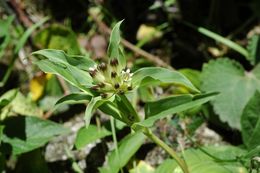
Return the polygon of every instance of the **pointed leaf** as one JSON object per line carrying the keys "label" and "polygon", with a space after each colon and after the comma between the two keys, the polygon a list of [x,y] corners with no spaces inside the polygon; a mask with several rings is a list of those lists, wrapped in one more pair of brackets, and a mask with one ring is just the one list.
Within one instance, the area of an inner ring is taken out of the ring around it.
{"label": "pointed leaf", "polygon": [[62,104],[78,104],[85,103],[90,100],[91,100],[92,96],[90,95],[89,95],[82,93],[74,93],[67,95],[61,98],[57,101],[55,105],[56,107],[61,105]]}
{"label": "pointed leaf", "polygon": [[109,57],[110,58],[114,58],[118,59],[119,63],[121,67],[125,67],[126,63],[125,57],[123,55],[122,51],[120,47],[120,26],[123,21],[123,20],[119,21],[113,28],[110,36],[110,40],[108,48],[108,53],[107,53]]}
{"label": "pointed leaf", "polygon": [[142,69],[136,71],[133,76],[132,78],[132,82],[134,86],[144,86],[163,83],[169,84],[173,83],[174,84],[182,85],[194,92],[199,92],[185,76],[180,73],[176,71],[169,70],[164,68],[156,67],[148,67],[144,68],[140,68]]}
{"label": "pointed leaf", "polygon": [[187,95],[175,96],[159,100],[154,102],[150,102],[146,103],[145,107],[145,111],[147,119],[143,120],[142,122],[136,123],[134,125],[147,127],[151,127],[154,123],[156,121],[169,115],[187,110],[194,107],[201,105],[211,100],[215,97],[216,93],[210,93],[208,94],[198,95],[194,97],[191,95]]}

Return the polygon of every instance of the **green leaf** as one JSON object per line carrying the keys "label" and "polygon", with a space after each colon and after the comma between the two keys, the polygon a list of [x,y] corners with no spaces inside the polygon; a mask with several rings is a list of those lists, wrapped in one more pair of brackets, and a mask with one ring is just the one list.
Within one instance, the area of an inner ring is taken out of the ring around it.
{"label": "green leaf", "polygon": [[122,95],[116,95],[115,100],[117,105],[117,109],[121,111],[120,112],[124,115],[122,117],[123,121],[129,125],[130,125],[135,122],[139,121],[140,118],[139,117],[136,111],[126,96],[124,94]]}
{"label": "green leaf", "polygon": [[175,161],[176,160],[171,159],[167,159],[162,162],[164,163],[161,163],[159,167],[156,169],[154,173],[175,173],[174,171],[178,165],[177,164]]}
{"label": "green leaf", "polygon": [[83,148],[85,146],[90,143],[94,142],[99,139],[103,138],[103,137],[111,135],[111,132],[106,129],[107,128],[101,127],[100,128],[94,125],[89,125],[89,127],[88,128],[84,127],[82,128],[78,131],[75,143],[76,148],[79,149]]}
{"label": "green leaf", "polygon": [[50,73],[58,75],[62,77],[68,82],[72,85],[83,91],[87,93],[91,93],[88,88],[91,86],[92,79],[87,72],[85,72],[76,68],[77,67],[69,66],[63,66],[60,64],[55,64],[48,60],[41,60],[34,63],[40,68],[40,69],[46,73]]}
{"label": "green leaf", "polygon": [[78,68],[79,69],[83,70],[88,71],[91,66],[92,68],[95,64],[95,62],[93,60],[86,56],[70,55],[61,50],[48,49],[44,49],[31,53],[34,55],[41,55],[49,60],[54,63],[59,63],[66,66],[73,66]]}
{"label": "green leaf", "polygon": [[156,67],[145,67],[147,68],[142,68],[134,73],[132,79],[133,86],[144,86],[163,83],[172,84],[182,85],[194,92],[199,92],[185,76],[180,73],[176,71],[169,70],[164,68]]}
{"label": "green leaf", "polygon": [[118,148],[118,156],[116,150],[114,150],[109,154],[108,158],[108,162],[107,166],[103,167],[99,169],[101,173],[117,173],[120,169],[121,168],[125,166],[130,159],[142,145],[145,139],[145,136],[140,132],[135,132],[134,134],[130,134],[123,138],[120,142]]}
{"label": "green leaf", "polygon": [[0,125],[0,145],[1,143],[3,134],[4,126],[2,125]]}
{"label": "green leaf", "polygon": [[108,53],[109,58],[116,58],[118,61],[120,66],[123,68],[125,67],[126,63],[125,57],[123,55],[122,51],[120,47],[120,26],[123,21],[124,20],[120,20],[113,28],[110,36],[110,40],[109,44],[108,49],[107,55]]}
{"label": "green leaf", "polygon": [[34,36],[33,41],[38,48],[43,49],[57,49],[62,50],[68,53],[69,54],[71,54],[75,55],[80,54],[80,47],[78,43],[76,34],[68,27],[56,24],[53,24],[45,28],[40,31]]}
{"label": "green leaf", "polygon": [[3,147],[5,147],[4,144],[9,144],[11,147],[11,152],[14,154],[20,154],[28,152],[40,147],[44,145],[51,139],[55,136],[58,135],[63,134],[68,132],[68,129],[64,128],[63,126],[53,122],[34,117],[22,116],[18,116],[20,117],[11,117],[5,120],[3,123],[5,125],[4,134],[2,140],[4,142]]}
{"label": "green leaf", "polygon": [[15,48],[15,53],[17,54],[24,45],[28,39],[29,37],[35,29],[43,25],[43,24],[50,18],[46,17],[44,18],[35,24],[33,25],[25,31],[26,32],[22,35]]}
{"label": "green leaf", "polygon": [[258,92],[255,93],[255,94],[249,101],[245,107],[243,113],[241,117],[241,125],[243,141],[245,145],[246,145],[248,149],[253,149],[258,146],[260,146],[260,102],[260,93]]}
{"label": "green leaf", "polygon": [[209,37],[223,44],[236,51],[242,55],[247,58],[249,55],[247,50],[238,44],[224,37],[209,30],[205,28],[201,27],[197,27],[197,31],[204,35]]}
{"label": "green leaf", "polygon": [[[185,151],[184,152],[184,157],[187,164],[190,172],[193,173],[243,173],[247,173],[247,172],[246,168],[242,166],[239,162],[222,162],[216,161],[198,149],[189,149]],[[220,146],[216,147],[211,147],[203,148],[212,155],[213,155],[219,158],[226,159],[236,159],[236,157],[245,153],[244,151],[239,149],[235,147],[227,146]]]}
{"label": "green leaf", "polygon": [[67,95],[61,98],[57,101],[55,105],[56,107],[61,105],[62,104],[78,104],[85,103],[90,100],[91,100],[92,96],[90,95],[89,95],[82,93],[74,93]]}
{"label": "green leaf", "polygon": [[247,48],[249,55],[247,58],[252,65],[253,65],[257,64],[260,60],[260,36],[258,35],[253,35],[249,40]]}
{"label": "green leaf", "polygon": [[105,102],[107,101],[100,96],[97,97],[93,97],[88,104],[86,108],[85,114],[84,118],[86,127],[88,127],[90,123],[91,118],[95,110]]}
{"label": "green leaf", "polygon": [[189,109],[203,104],[211,100],[215,97],[216,93],[208,93],[210,94],[196,95],[198,96],[186,95],[174,96],[162,99],[157,101],[151,102],[146,103],[145,108],[145,113],[146,119],[138,123],[133,124],[146,127],[151,127],[154,123],[156,121],[167,116],[172,114],[181,112]]}
{"label": "green leaf", "polygon": [[218,92],[220,93],[212,102],[214,110],[220,117],[223,122],[227,122],[232,128],[240,129],[240,119],[244,108],[248,101],[252,97],[256,90],[260,91],[260,74],[259,76],[260,69],[260,65],[256,66],[255,69],[247,73],[240,64],[235,61],[226,58],[222,58],[217,60],[211,61],[203,66],[202,79],[202,90],[209,92]]}
{"label": "green leaf", "polygon": [[201,72],[197,70],[187,68],[183,69],[177,70],[190,80],[193,85],[197,88],[200,88],[201,79],[200,81]]}

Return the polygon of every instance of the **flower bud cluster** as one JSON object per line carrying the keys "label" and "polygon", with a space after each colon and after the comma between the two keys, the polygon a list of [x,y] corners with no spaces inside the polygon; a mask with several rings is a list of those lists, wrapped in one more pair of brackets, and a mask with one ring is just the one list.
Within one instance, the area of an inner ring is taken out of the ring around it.
{"label": "flower bud cluster", "polygon": [[97,65],[93,67],[89,68],[89,73],[93,79],[93,84],[92,89],[100,93],[101,96],[105,98],[106,97],[115,93],[122,94],[130,90],[132,90],[132,84],[131,82],[133,73],[130,72],[130,69],[126,68],[121,68],[119,64],[117,59],[111,59],[108,63],[102,62]]}

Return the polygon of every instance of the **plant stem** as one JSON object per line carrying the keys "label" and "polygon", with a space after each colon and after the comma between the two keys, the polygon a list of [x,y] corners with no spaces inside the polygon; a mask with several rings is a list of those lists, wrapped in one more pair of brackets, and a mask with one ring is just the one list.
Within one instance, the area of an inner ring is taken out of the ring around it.
{"label": "plant stem", "polygon": [[183,171],[183,173],[189,173],[188,168],[184,160],[180,158],[176,152],[160,139],[155,135],[154,135],[150,129],[146,128],[144,130],[144,134],[150,139],[154,142],[159,146],[163,148],[166,152],[172,156],[181,168]]}

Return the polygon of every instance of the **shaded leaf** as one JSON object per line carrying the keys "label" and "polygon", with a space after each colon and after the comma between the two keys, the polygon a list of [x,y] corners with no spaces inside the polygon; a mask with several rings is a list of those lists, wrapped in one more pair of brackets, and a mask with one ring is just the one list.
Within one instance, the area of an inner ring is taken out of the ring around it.
{"label": "shaded leaf", "polygon": [[26,116],[27,117],[21,116],[17,117],[11,117],[5,120],[3,123],[5,126],[3,137],[2,141],[6,144],[9,144],[11,147],[11,152],[14,154],[20,154],[28,152],[40,147],[44,145],[51,139],[56,135],[58,135],[63,134],[68,132],[68,129],[64,128],[63,126],[48,120],[44,120],[39,118]]}
{"label": "shaded leaf", "polygon": [[164,68],[156,67],[145,67],[147,68],[142,68],[136,71],[133,76],[132,78],[132,82],[134,86],[144,86],[163,83],[171,84],[175,84],[182,85],[194,92],[199,92],[185,76],[180,73],[176,71],[169,70]]}
{"label": "shaded leaf", "polygon": [[260,69],[260,65],[256,66],[251,72],[246,72],[240,64],[232,60],[226,58],[222,58],[214,61],[211,61],[203,66],[202,79],[202,90],[209,92],[218,92],[220,93],[212,102],[214,110],[220,117],[223,122],[227,122],[232,128],[240,129],[240,119],[244,108],[248,101],[252,97],[256,90],[260,91],[260,74],[259,76]]}
{"label": "shaded leaf", "polygon": [[171,159],[167,159],[162,162],[164,163],[161,163],[159,167],[155,170],[155,173],[175,173],[174,171],[178,165],[177,164],[175,161],[176,160]]}
{"label": "shaded leaf", "polygon": [[33,40],[37,47],[39,47],[41,49],[47,49],[45,48],[52,49],[57,49],[62,50],[68,53],[69,54],[80,54],[80,48],[78,43],[76,34],[68,27],[56,24],[53,24],[41,30],[34,36]]}
{"label": "shaded leaf", "polygon": [[5,52],[5,48],[7,47],[11,40],[10,31],[11,25],[14,19],[14,16],[9,16],[8,18],[4,20],[0,20],[0,41],[1,39],[0,44],[0,59],[1,59]]}
{"label": "shaded leaf", "polygon": [[89,144],[96,141],[97,140],[106,136],[112,135],[111,134],[111,132],[106,129],[107,128],[101,127],[100,128],[94,125],[89,125],[89,127],[84,127],[82,128],[78,131],[75,143],[76,148],[78,149],[82,148],[88,144]]}
{"label": "shaded leaf", "polygon": [[249,148],[247,149],[254,149],[255,147],[260,146],[260,93],[258,92],[255,93],[255,94],[249,101],[245,107],[245,108],[241,117],[241,123],[242,135],[244,144]]}

